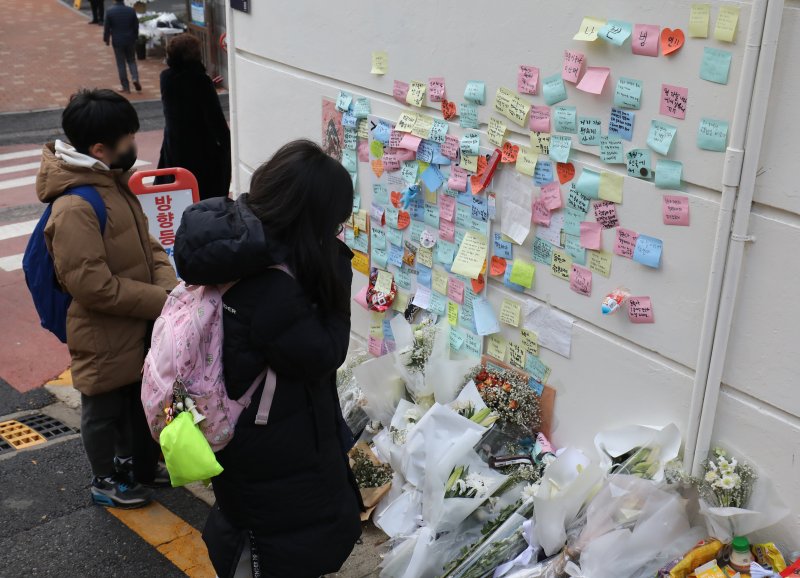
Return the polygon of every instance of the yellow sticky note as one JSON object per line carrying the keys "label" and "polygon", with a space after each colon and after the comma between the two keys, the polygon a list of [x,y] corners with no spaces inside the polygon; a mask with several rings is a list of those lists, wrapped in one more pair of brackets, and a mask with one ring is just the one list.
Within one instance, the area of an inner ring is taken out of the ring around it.
{"label": "yellow sticky note", "polygon": [[527,288],[531,288],[533,284],[535,271],[535,267],[533,263],[520,259],[514,259],[511,274],[509,280],[513,283],[520,285]]}
{"label": "yellow sticky note", "polygon": [[509,361],[511,365],[524,370],[525,368],[525,351],[519,344],[513,343],[508,344],[509,356]]}
{"label": "yellow sticky note", "polygon": [[585,41],[596,41],[598,32],[605,24],[607,21],[593,17],[584,17],[579,30],[573,37],[574,40]]}
{"label": "yellow sticky note", "polygon": [[388,67],[388,53],[385,51],[372,51],[372,63],[371,74],[382,75],[386,74]]}
{"label": "yellow sticky note", "polygon": [[374,286],[376,291],[382,293],[387,294],[391,292],[391,288],[393,279],[392,273],[382,270],[378,270],[377,274],[377,278]]}
{"label": "yellow sticky note", "polygon": [[497,147],[501,147],[507,130],[506,124],[501,121],[490,116],[487,133],[489,141]]}
{"label": "yellow sticky note", "polygon": [[521,331],[521,341],[523,349],[528,353],[535,356],[539,356],[539,350],[538,337],[536,333],[530,330],[523,328]]}
{"label": "yellow sticky note", "polygon": [[395,297],[394,301],[392,305],[392,309],[401,313],[405,312],[407,308],[409,303],[410,297],[409,293],[402,291],[398,291]]}
{"label": "yellow sticky note", "polygon": [[385,314],[373,311],[370,314],[370,319],[369,336],[378,339],[383,339],[384,335],[383,328],[383,323],[384,315]]}
{"label": "yellow sticky note", "polygon": [[471,231],[467,231],[460,246],[457,254],[453,262],[451,270],[453,274],[462,275],[468,278],[473,279],[477,278],[486,260],[487,246],[488,246],[487,237],[479,233]]}
{"label": "yellow sticky note", "polygon": [[572,257],[560,250],[554,250],[552,254],[551,271],[553,275],[562,279],[569,282],[572,265]]}
{"label": "yellow sticky note", "polygon": [[[432,205],[438,205],[438,195],[436,191],[431,191],[427,189],[428,188],[423,186],[425,203]],[[430,164],[419,161],[419,174],[423,174]]]}
{"label": "yellow sticky note", "polygon": [[730,5],[725,5],[720,7],[714,32],[714,38],[721,41],[728,42],[734,42],[740,10],[738,6]]}
{"label": "yellow sticky note", "polygon": [[406,102],[413,106],[421,107],[423,104],[426,87],[426,83],[418,81],[411,81],[408,92],[406,96]]}
{"label": "yellow sticky note", "polygon": [[447,295],[448,282],[449,278],[447,274],[439,269],[434,269],[432,273],[432,289],[440,294]]}
{"label": "yellow sticky note", "polygon": [[610,277],[612,257],[610,253],[601,251],[587,250],[588,266],[590,270],[607,278]]}
{"label": "yellow sticky note", "polygon": [[487,354],[502,362],[505,362],[505,360],[508,343],[506,339],[499,335],[492,335],[488,337],[487,350]]}
{"label": "yellow sticky note", "polygon": [[451,326],[457,325],[458,319],[458,305],[452,301],[448,301],[447,311],[448,321]]}
{"label": "yellow sticky note", "polygon": [[362,209],[355,213],[353,213],[354,227],[355,228],[357,227],[362,233],[367,231],[367,211]]}
{"label": "yellow sticky note", "polygon": [[600,199],[617,203],[622,203],[622,191],[624,179],[622,175],[614,172],[606,171],[601,171],[599,183],[599,195]]}
{"label": "yellow sticky note", "polygon": [[532,150],[538,154],[549,155],[550,136],[551,137],[550,133],[534,132],[530,133],[531,146]]}
{"label": "yellow sticky note", "polygon": [[521,307],[519,303],[512,301],[508,299],[504,299],[501,305],[499,316],[499,320],[503,323],[516,327],[519,327]]}
{"label": "yellow sticky note", "polygon": [[497,112],[519,125],[525,127],[526,121],[530,106],[520,95],[509,89],[501,87],[497,89],[494,107]]}
{"label": "yellow sticky note", "polygon": [[400,116],[396,124],[395,129],[400,132],[411,132],[416,124],[418,116],[417,113],[403,111]]}
{"label": "yellow sticky note", "polygon": [[533,176],[535,172],[535,169],[538,158],[538,154],[534,152],[531,148],[519,146],[519,149],[515,167],[518,172],[529,176]]}
{"label": "yellow sticky note", "polygon": [[368,119],[364,118],[358,120],[357,125],[357,137],[360,139],[369,139],[369,123]]}
{"label": "yellow sticky note", "polygon": [[692,4],[689,25],[689,36],[699,38],[707,38],[710,18],[710,4]]}
{"label": "yellow sticky note", "polygon": [[428,248],[420,246],[417,250],[417,257],[416,255],[417,262],[427,267],[432,268],[433,266],[433,252],[432,248]]}
{"label": "yellow sticky note", "polygon": [[411,134],[423,139],[429,139],[434,119],[428,115],[418,114],[415,124],[411,131]]}
{"label": "yellow sticky note", "polygon": [[354,255],[351,262],[353,269],[365,275],[369,276],[369,259],[367,255],[358,251],[353,251]]}
{"label": "yellow sticky note", "polygon": [[477,173],[478,167],[478,155],[468,155],[462,154],[461,159],[460,166],[464,169],[472,173]]}

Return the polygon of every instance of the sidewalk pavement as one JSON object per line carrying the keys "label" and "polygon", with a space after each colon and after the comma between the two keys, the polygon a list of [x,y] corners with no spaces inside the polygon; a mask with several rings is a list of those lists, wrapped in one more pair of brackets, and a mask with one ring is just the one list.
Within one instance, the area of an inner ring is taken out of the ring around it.
{"label": "sidewalk pavement", "polygon": [[[4,0],[0,41],[0,113],[37,110],[64,107],[70,95],[80,87],[120,89],[113,49],[102,43],[102,27],[88,24],[87,18],[59,0]],[[137,61],[143,92],[129,95],[130,100],[160,99],[159,74],[165,66],[161,58]]]}

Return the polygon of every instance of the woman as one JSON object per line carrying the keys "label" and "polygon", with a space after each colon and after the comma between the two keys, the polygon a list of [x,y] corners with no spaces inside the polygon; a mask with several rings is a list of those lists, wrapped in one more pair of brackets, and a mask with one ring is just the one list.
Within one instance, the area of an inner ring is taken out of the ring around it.
{"label": "woman", "polygon": [[[203,533],[213,565],[221,578],[233,577],[237,564],[258,566],[264,578],[313,578],[339,570],[360,535],[360,499],[346,455],[353,439],[342,418],[335,385],[335,372],[345,359],[349,343],[350,317],[351,252],[335,237],[352,210],[352,181],[344,168],[312,142],[300,139],[284,146],[252,175],[250,193],[235,200],[209,199],[185,210],[175,246],[175,260],[182,279],[191,284],[221,284],[239,280],[224,296],[223,361],[228,396],[237,400],[266,366],[277,373],[277,385],[267,426],[253,424],[262,391],[258,391],[238,422],[233,440],[217,456],[225,471],[213,481],[217,504],[210,515]],[[274,266],[285,264],[292,276]]]}
{"label": "woman", "polygon": [[[167,47],[167,69],[161,72],[160,83],[165,123],[164,136],[158,168],[182,167],[193,173],[197,180],[201,199],[228,196],[231,177],[230,132],[215,89],[201,61],[201,45],[197,38],[189,34],[181,34],[172,38]],[[169,182],[164,177],[158,177],[154,183],[159,184]]]}

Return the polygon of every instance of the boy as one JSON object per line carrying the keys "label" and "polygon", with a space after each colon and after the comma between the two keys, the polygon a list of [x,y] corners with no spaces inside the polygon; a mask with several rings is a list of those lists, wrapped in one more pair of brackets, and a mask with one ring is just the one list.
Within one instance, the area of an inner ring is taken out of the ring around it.
{"label": "boy", "polygon": [[[40,201],[54,204],[44,233],[60,284],[73,298],[67,317],[67,343],[71,356],[74,387],[81,392],[82,408],[81,424],[83,444],[94,476],[90,490],[95,503],[118,507],[137,507],[148,503],[151,493],[138,483],[164,484],[165,472],[157,468],[158,447],[150,436],[140,400],[140,381],[149,324],[158,317],[170,291],[177,285],[176,276],[161,245],[148,234],[148,222],[135,195],[128,188],[129,173],[136,159],[135,133],[140,129],[136,111],[125,98],[110,90],[82,90],[72,96],[62,115],[62,127],[70,145],[59,140],[44,146],[41,167],[35,184]],[[108,211],[103,235],[96,212],[87,201],[76,195],[62,195],[67,188],[89,184],[97,190]]]}

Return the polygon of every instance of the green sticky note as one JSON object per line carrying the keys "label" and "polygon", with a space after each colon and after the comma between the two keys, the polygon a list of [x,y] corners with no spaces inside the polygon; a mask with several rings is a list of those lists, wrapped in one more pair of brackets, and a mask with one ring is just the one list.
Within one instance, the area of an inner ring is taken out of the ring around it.
{"label": "green sticky note", "polygon": [[459,123],[462,128],[479,128],[477,105],[470,103],[461,103],[459,106]]}
{"label": "green sticky note", "polygon": [[614,105],[619,108],[640,109],[642,89],[642,82],[639,80],[622,77],[617,82],[614,98]]}
{"label": "green sticky note", "polygon": [[699,75],[701,79],[720,84],[727,84],[732,56],[730,51],[715,48],[705,47]]}
{"label": "green sticky note", "polygon": [[566,251],[572,258],[573,262],[582,265],[586,265],[586,250],[580,243],[580,236],[566,235],[565,238],[564,247]]}
{"label": "green sticky note", "polygon": [[514,259],[510,277],[510,281],[512,282],[530,289],[532,287],[535,273],[535,267],[533,263],[525,261],[521,259]]}
{"label": "green sticky note", "polygon": [[652,149],[662,155],[668,155],[673,139],[677,131],[677,127],[660,121],[652,120],[650,129],[647,140],[647,145]]}
{"label": "green sticky note", "polygon": [[542,82],[542,93],[545,100],[546,104],[551,106],[567,99],[567,95],[566,88],[560,72],[545,78]]}
{"label": "green sticky note", "polygon": [[652,177],[651,170],[651,154],[649,150],[645,149],[633,149],[627,152],[627,174],[630,176],[644,179],[648,179]]}
{"label": "green sticky note", "polygon": [[595,199],[599,198],[600,173],[589,169],[584,168],[581,173],[576,185],[576,191],[587,197]]}
{"label": "green sticky note", "polygon": [[568,136],[555,135],[551,135],[549,150],[549,157],[556,162],[564,163],[568,162],[571,147],[572,137]]}
{"label": "green sticky note", "polygon": [[481,81],[474,81],[472,80],[467,83],[464,94],[464,99],[472,103],[481,105],[485,104],[485,83]]}
{"label": "green sticky note", "polygon": [[577,133],[577,110],[575,106],[561,106],[554,108],[553,113],[554,130],[558,132]]}
{"label": "green sticky note", "polygon": [[552,262],[553,245],[550,243],[536,236],[532,248],[532,256],[534,260],[543,264],[549,267]]}
{"label": "green sticky note", "polygon": [[624,151],[621,137],[610,135],[600,137],[600,152],[602,161],[609,164],[625,164]]}
{"label": "green sticky note", "polygon": [[681,187],[682,170],[683,166],[682,162],[662,159],[657,161],[655,172],[655,186],[664,189],[674,189],[679,190]]}
{"label": "green sticky note", "polygon": [[578,120],[578,137],[580,144],[590,146],[598,146],[600,143],[602,128],[602,121],[600,118],[592,117],[585,117],[581,116]]}
{"label": "green sticky note", "polygon": [[631,23],[617,20],[610,20],[597,32],[597,37],[616,46],[622,46],[627,38],[631,35],[632,29]]}
{"label": "green sticky note", "polygon": [[702,118],[698,128],[697,139],[697,145],[700,149],[720,152],[724,152],[726,148],[729,123],[726,121],[706,118]]}

